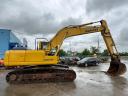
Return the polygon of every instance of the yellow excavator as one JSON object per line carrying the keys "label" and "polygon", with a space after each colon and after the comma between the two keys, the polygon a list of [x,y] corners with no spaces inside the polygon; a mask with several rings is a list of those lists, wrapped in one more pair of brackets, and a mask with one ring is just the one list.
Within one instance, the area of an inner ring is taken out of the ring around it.
{"label": "yellow excavator", "polygon": [[58,53],[62,44],[64,40],[65,39],[69,37],[85,34],[95,33],[96,32],[100,32],[103,37],[104,40],[111,57],[110,67],[106,73],[113,76],[121,75],[126,72],[126,68],[125,64],[121,63],[119,53],[118,53],[114,42],[107,24],[105,20],[100,20],[102,21],[93,22],[85,24],[79,25],[72,25],[65,27],[58,31],[56,35],[49,41],[51,42],[39,42],[38,47],[36,50],[12,50],[6,51],[4,59],[4,65],[7,67],[13,67],[18,66],[20,67],[16,69],[12,69],[6,76],[6,81],[9,83],[26,83],[45,82],[56,82],[71,81],[75,80],[76,76],[76,75],[75,71],[71,69],[67,66],[65,66],[61,64],[60,65],[58,64],[59,60],[59,58]]}

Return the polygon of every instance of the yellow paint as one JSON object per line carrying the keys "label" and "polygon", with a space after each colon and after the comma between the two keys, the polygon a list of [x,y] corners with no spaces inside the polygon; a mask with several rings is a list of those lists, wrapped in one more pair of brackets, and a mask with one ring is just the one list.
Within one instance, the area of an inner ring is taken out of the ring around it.
{"label": "yellow paint", "polygon": [[27,66],[31,65],[29,66],[36,65],[44,65],[53,64],[57,64],[59,59],[58,60],[58,56],[45,56],[45,51],[39,50],[9,50],[11,51],[7,51],[5,54],[4,62],[5,66],[22,66],[27,65]]}

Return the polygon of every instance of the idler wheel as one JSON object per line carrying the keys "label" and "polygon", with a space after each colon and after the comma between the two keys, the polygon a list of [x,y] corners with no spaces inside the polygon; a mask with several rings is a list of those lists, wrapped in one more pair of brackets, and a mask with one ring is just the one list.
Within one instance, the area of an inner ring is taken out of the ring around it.
{"label": "idler wheel", "polygon": [[6,81],[9,82],[15,82],[17,79],[17,75],[15,74],[8,74],[6,77]]}

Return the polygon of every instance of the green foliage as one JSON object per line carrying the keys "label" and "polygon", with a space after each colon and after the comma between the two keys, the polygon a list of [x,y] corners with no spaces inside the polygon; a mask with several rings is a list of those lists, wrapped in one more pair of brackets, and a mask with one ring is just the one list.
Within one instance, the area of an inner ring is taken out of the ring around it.
{"label": "green foliage", "polygon": [[60,57],[65,56],[67,56],[67,53],[62,49],[61,49],[58,54]]}
{"label": "green foliage", "polygon": [[81,53],[84,57],[85,56],[91,55],[90,50],[86,49],[84,49],[85,50]]}
{"label": "green foliage", "polygon": [[103,49],[105,50],[100,54],[103,56],[108,56],[109,54],[107,49]]}
{"label": "green foliage", "polygon": [[128,56],[128,52],[123,52],[119,53],[120,55],[121,56]]}
{"label": "green foliage", "polygon": [[100,53],[99,52],[99,51],[96,47],[92,46],[91,47],[90,49],[92,54]]}
{"label": "green foliage", "polygon": [[91,54],[90,50],[86,49],[85,48],[82,52],[78,53],[77,54],[78,57],[83,58],[91,55]]}
{"label": "green foliage", "polygon": [[[79,52],[75,55],[81,58],[93,55],[94,54],[96,54],[102,56],[109,56],[109,51],[108,53],[107,49],[104,49],[104,51],[100,53],[98,53],[99,51],[97,48],[92,46],[90,49],[90,50],[86,48],[81,52]],[[58,54],[60,56],[68,56],[68,52],[66,52],[62,49],[61,49]],[[128,56],[128,52],[123,52],[119,53],[120,55],[121,56]]]}

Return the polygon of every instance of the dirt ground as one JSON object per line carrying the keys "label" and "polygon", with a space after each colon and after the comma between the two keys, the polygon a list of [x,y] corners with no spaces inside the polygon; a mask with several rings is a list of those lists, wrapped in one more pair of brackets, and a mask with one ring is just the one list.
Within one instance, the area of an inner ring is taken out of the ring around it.
{"label": "dirt ground", "polygon": [[[105,64],[101,64],[98,66],[82,68],[76,67],[70,67],[72,68],[76,71],[77,75],[77,77],[75,81],[74,82],[56,83],[49,83],[33,84],[29,84],[11,85],[5,82],[5,76],[7,73],[7,71],[1,70],[0,71],[0,96],[128,96],[128,72],[126,72],[123,76],[117,77],[113,77],[106,75],[103,71],[107,70],[109,65],[108,63],[103,63]],[[127,67],[128,65],[128,60],[124,60],[123,63],[126,63]]]}

